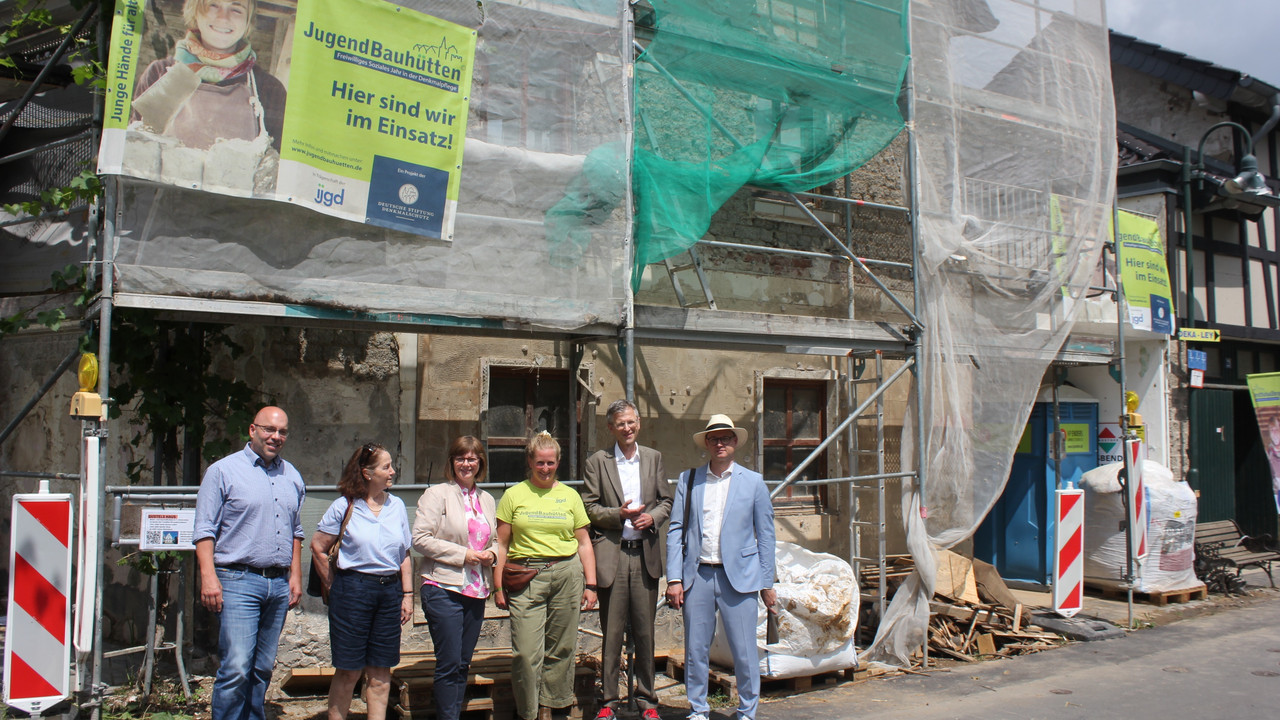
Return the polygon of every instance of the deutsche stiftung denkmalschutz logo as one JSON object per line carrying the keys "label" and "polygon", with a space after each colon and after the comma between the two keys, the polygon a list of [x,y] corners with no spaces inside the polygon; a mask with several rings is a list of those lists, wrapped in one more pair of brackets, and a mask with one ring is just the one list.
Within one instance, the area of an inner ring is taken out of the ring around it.
{"label": "deutsche stiftung denkmalschutz logo", "polygon": [[398,196],[401,202],[407,205],[412,205],[419,199],[419,190],[412,184],[407,183],[400,186],[398,192]]}

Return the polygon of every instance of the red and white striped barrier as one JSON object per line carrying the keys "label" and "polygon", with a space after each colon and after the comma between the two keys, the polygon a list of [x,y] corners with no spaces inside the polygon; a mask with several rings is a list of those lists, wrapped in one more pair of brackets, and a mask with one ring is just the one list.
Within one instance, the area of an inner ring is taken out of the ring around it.
{"label": "red and white striped barrier", "polygon": [[1083,551],[1084,494],[1080,488],[1057,489],[1055,501],[1056,513],[1054,569],[1052,596],[1053,611],[1069,619],[1083,609],[1084,560]]}
{"label": "red and white striped barrier", "polygon": [[4,660],[4,702],[35,716],[67,696],[69,689],[71,607],[70,598],[72,570],[70,540],[72,533],[73,499],[70,494],[15,494],[12,507],[8,624]]}
{"label": "red and white striped barrier", "polygon": [[1147,555],[1147,535],[1149,511],[1143,478],[1143,462],[1142,441],[1138,439],[1125,440],[1125,463],[1127,474],[1126,488],[1128,493],[1130,540],[1133,559],[1142,561]]}

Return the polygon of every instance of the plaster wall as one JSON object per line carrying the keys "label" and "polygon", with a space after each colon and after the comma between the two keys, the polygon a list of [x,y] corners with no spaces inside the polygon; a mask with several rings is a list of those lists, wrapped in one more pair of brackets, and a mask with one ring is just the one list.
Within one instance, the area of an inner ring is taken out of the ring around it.
{"label": "plaster wall", "polygon": [[[1202,133],[1214,123],[1227,119],[1224,106],[1219,106],[1215,103],[1197,101],[1190,90],[1139,71],[1112,64],[1112,76],[1116,105],[1116,120],[1194,148],[1198,145]],[[1225,157],[1231,154],[1231,133],[1225,129],[1210,135],[1205,145],[1206,154],[1216,157]]]}

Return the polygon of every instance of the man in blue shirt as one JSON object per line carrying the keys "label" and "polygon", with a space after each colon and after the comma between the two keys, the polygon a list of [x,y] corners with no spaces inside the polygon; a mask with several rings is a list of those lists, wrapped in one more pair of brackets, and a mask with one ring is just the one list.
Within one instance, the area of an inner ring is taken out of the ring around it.
{"label": "man in blue shirt", "polygon": [[302,593],[300,555],[303,532],[299,512],[306,492],[298,470],[278,456],[289,434],[287,414],[278,407],[261,408],[249,428],[250,441],[245,448],[214,463],[207,470],[197,498],[194,538],[201,579],[201,603],[209,610],[220,614],[219,652],[221,661],[211,697],[212,720],[265,720],[265,696],[272,674],[278,643],[288,609],[298,604]]}

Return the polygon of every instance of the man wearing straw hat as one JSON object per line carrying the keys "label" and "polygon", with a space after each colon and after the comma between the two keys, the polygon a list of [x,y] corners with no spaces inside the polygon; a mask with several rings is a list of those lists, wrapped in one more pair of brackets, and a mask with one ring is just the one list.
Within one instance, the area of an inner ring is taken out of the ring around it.
{"label": "man wearing straw hat", "polygon": [[737,720],[755,720],[760,688],[756,592],[771,613],[777,597],[773,589],[775,536],[772,503],[762,476],[733,462],[737,447],[747,442],[747,430],[736,426],[726,414],[713,415],[703,431],[693,434],[694,444],[708,453],[709,464],[684,472],[677,485],[667,537],[667,600],[672,607],[683,608],[685,632],[686,690],[691,709],[689,720],[707,720],[710,709],[707,700],[710,646],[716,627],[716,615],[719,611],[734,660],[739,698]]}

